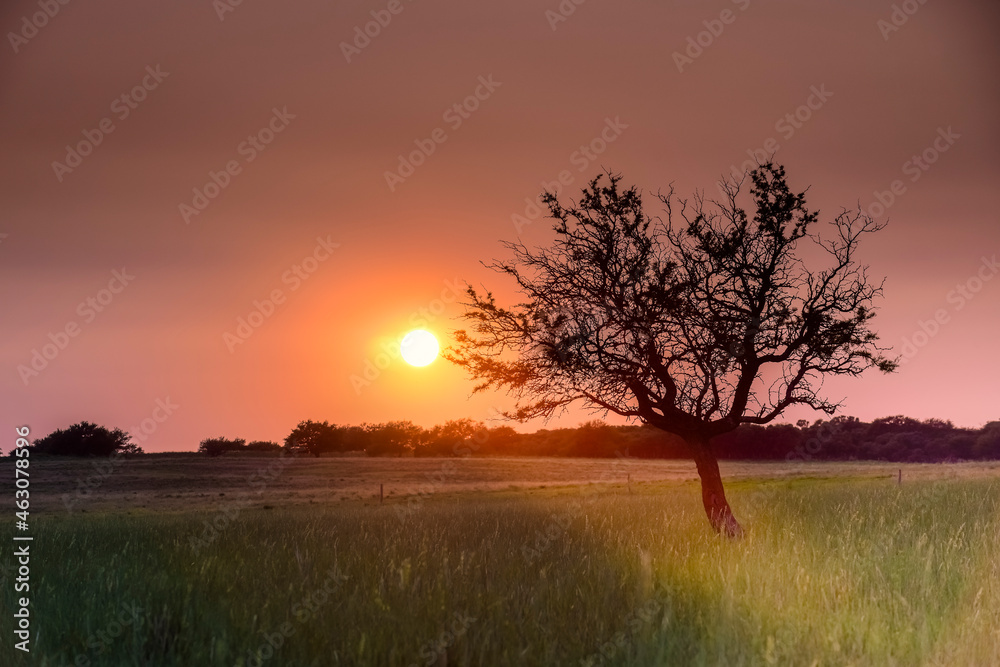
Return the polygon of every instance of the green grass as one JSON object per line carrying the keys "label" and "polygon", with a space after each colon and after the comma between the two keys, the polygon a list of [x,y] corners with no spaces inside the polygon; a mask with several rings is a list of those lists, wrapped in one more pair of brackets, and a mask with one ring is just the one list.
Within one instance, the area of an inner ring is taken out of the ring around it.
{"label": "green grass", "polygon": [[[1000,484],[990,480],[896,483],[885,479],[742,481],[731,485],[730,499],[749,536],[735,543],[711,535],[694,484],[633,484],[633,491],[599,485],[486,494],[458,493],[426,499],[402,521],[397,499],[382,506],[352,502],[246,509],[197,554],[189,543],[217,513],[84,514],[36,518],[32,563],[33,628],[41,631],[30,657],[10,661],[36,665],[256,665],[267,636],[285,628],[287,636],[266,665],[580,665],[779,665],[1000,665]],[[117,632],[116,618],[124,604],[140,607],[135,620]],[[12,585],[2,587],[6,609],[14,607]],[[322,603],[324,583],[335,591]],[[330,571],[342,572],[346,580],[329,579]]]}

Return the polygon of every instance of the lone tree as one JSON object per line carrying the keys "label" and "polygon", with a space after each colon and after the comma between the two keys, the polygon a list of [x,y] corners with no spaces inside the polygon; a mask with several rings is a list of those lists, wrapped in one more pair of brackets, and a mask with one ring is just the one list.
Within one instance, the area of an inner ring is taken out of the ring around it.
{"label": "lone tree", "polygon": [[[768,424],[793,404],[803,404],[832,415],[840,405],[819,395],[823,375],[857,375],[871,366],[890,373],[896,365],[869,326],[874,314],[872,304],[883,289],[855,259],[861,236],[883,228],[861,210],[840,212],[822,235],[815,228],[819,213],[806,209],[804,193],[794,194],[787,185],[783,167],[766,162],[738,180],[720,183],[720,199],[710,200],[699,193],[689,200],[676,198],[673,188],[657,197],[665,206],[665,219],[647,217],[637,188],[620,189],[620,175],[598,176],[583,189],[581,200],[565,208],[551,192],[542,197],[555,221],[556,238],[551,247],[530,249],[520,242],[504,243],[515,258],[486,265],[515,279],[525,302],[507,309],[496,304],[493,294],[468,287],[465,318],[470,329],[456,332],[456,344],[444,356],[466,369],[477,384],[473,392],[505,388],[517,401],[507,417],[520,420],[551,416],[577,400],[592,410],[636,419],[684,438],[698,469],[705,511],[714,530],[735,538],[743,533],[727,502],[711,439],[745,424]],[[747,176],[752,214],[743,208]]]}

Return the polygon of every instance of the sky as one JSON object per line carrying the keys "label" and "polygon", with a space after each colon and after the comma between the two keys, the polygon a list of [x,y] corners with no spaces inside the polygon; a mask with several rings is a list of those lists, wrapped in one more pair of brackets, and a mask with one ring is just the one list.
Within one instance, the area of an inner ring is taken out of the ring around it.
{"label": "sky", "polygon": [[[999,5],[972,0],[945,2],[722,0],[463,3],[402,0],[363,2],[92,1],[60,5],[17,0],[0,8],[0,170],[1,425],[12,443],[14,426],[29,425],[33,438],[82,420],[127,429],[147,451],[192,450],[206,436],[280,440],[302,419],[352,424],[404,419],[426,426],[457,418],[491,419],[510,402],[499,394],[476,394],[462,370],[440,359],[417,369],[394,355],[394,340],[420,325],[446,342],[461,325],[463,284],[486,285],[508,304],[517,298],[509,282],[480,263],[505,256],[503,239],[547,246],[554,233],[532,203],[547,184],[568,198],[605,168],[646,192],[650,214],[658,214],[651,194],[673,183],[680,195],[706,189],[753,157],[772,153],[823,220],[858,204],[889,226],[865,243],[862,260],[887,281],[875,328],[904,362],[896,374],[831,379],[823,392],[845,401],[841,412],[868,420],[889,415],[947,419],[971,428],[999,418],[1000,242]],[[546,426],[573,426],[590,415],[574,409]],[[786,421],[821,416],[803,409],[786,414]]]}

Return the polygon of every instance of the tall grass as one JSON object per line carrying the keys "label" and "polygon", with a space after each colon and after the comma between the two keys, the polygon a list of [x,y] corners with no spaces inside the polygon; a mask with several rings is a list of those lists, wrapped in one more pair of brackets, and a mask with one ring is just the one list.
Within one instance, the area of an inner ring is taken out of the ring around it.
{"label": "tall grass", "polygon": [[[728,494],[749,535],[735,543],[711,535],[694,485],[633,485],[634,494],[621,487],[586,487],[430,498],[407,516],[395,504],[337,503],[245,510],[208,545],[196,551],[189,544],[213,513],[111,514],[37,519],[32,564],[33,627],[40,631],[31,656],[16,658],[32,665],[553,665],[1000,665],[1000,486],[987,480],[888,484],[885,480],[821,481],[736,482]],[[9,609],[14,606],[11,585],[2,592]]]}

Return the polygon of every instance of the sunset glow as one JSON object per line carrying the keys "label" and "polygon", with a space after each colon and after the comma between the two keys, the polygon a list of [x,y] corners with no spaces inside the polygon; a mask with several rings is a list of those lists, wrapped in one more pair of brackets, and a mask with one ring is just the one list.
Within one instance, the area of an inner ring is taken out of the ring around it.
{"label": "sunset glow", "polygon": [[[538,195],[546,188],[568,203],[591,178],[611,169],[644,191],[648,215],[664,214],[653,195],[673,183],[679,193],[718,197],[716,182],[773,153],[824,220],[855,203],[888,225],[857,257],[887,279],[877,321],[882,340],[903,362],[895,374],[828,379],[823,390],[844,404],[838,413],[868,420],[899,414],[978,427],[997,417],[1000,348],[992,342],[1000,320],[993,256],[1000,250],[996,224],[1000,94],[994,73],[996,6],[987,2],[920,3],[917,15],[893,13],[893,3],[587,3],[564,17],[553,3],[411,5],[384,27],[369,14],[386,6],[305,1],[292,12],[282,5],[242,3],[220,21],[211,3],[180,2],[150,18],[139,5],[122,14],[102,0],[76,22],[57,18],[34,27],[37,3],[12,3],[5,26],[17,38],[4,67],[5,222],[0,227],[0,300],[6,305],[2,346],[7,371],[0,388],[8,432],[23,421],[43,434],[85,419],[138,432],[147,451],[194,450],[202,438],[219,432],[280,442],[299,420],[313,418],[344,424],[409,419],[426,427],[464,417],[483,419],[511,405],[504,393],[471,394],[475,383],[441,358],[419,372],[399,355],[401,336],[422,328],[444,338],[460,327],[465,285],[488,285],[499,303],[517,303],[516,286],[480,263],[507,259],[500,240],[548,247],[553,223]],[[516,426],[525,430],[573,426],[593,416],[573,405],[560,417]],[[829,417],[801,407],[782,415],[790,423]],[[156,422],[157,401],[181,406]],[[455,26],[474,26],[475,41]]]}
{"label": "sunset glow", "polygon": [[423,329],[419,329],[410,332],[404,337],[401,343],[401,353],[405,361],[414,367],[422,367],[431,363],[438,355],[440,347],[437,340],[433,334]]}
{"label": "sunset glow", "polygon": [[173,2],[9,0],[0,12],[7,52],[0,62],[0,359],[0,463],[10,552],[0,562],[9,608],[1,665],[415,665],[553,667],[584,665],[1000,665],[1000,215],[1000,2],[979,0],[738,0],[477,2],[177,0]]}

